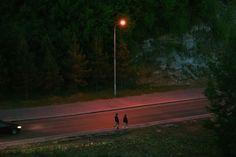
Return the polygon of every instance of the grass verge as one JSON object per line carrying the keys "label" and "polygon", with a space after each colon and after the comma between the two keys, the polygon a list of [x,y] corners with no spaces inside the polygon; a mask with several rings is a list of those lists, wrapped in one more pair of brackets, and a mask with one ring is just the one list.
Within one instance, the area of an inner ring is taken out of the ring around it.
{"label": "grass verge", "polygon": [[208,122],[205,119],[200,121],[194,121],[186,122],[170,125],[153,126],[147,128],[118,131],[107,135],[89,135],[81,137],[75,140],[67,141],[59,141],[48,143],[28,145],[21,147],[4,150],[0,152],[0,157],[72,157],[145,157],[192,157],[196,156],[207,157],[219,157],[220,152],[216,144],[216,137],[213,131],[203,126]]}
{"label": "grass verge", "polygon": [[[62,93],[57,95],[36,97],[29,99],[16,99],[0,100],[0,109],[6,109],[23,108],[32,107],[45,106],[63,104],[71,103],[79,101],[85,101],[98,99],[102,99],[113,98],[113,91],[112,89],[108,89],[106,90],[95,91],[91,90],[78,92],[70,93]],[[127,89],[118,89],[118,93],[117,97],[122,97],[127,96],[138,95],[156,92],[160,92],[173,90],[191,88],[198,87],[200,86],[180,85],[165,85],[161,86],[153,85],[140,85],[140,86]]]}

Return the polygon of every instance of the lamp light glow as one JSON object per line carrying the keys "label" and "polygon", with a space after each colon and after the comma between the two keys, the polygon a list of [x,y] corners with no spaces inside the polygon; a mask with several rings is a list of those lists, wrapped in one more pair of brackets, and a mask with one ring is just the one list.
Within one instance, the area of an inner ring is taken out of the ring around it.
{"label": "lamp light glow", "polygon": [[124,19],[121,19],[119,22],[120,27],[121,26],[125,26],[127,23],[128,22]]}

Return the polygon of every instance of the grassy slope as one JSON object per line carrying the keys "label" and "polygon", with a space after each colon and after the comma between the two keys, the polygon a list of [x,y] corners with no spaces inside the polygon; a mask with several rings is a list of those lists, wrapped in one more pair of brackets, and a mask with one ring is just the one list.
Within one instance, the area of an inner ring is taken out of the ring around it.
{"label": "grassy slope", "polygon": [[[63,104],[75,102],[80,101],[85,101],[98,99],[111,98],[113,97],[113,90],[109,89],[111,90],[94,91],[92,90],[88,91],[84,91],[73,93],[64,93],[56,95],[50,96],[45,96],[29,99],[18,99],[0,100],[0,109],[9,109],[16,108],[33,107],[51,105]],[[135,88],[125,89],[118,89],[118,93],[117,97],[129,96],[134,95],[138,95],[147,93],[160,92],[179,89],[192,88],[197,87],[201,87],[203,86],[195,85],[190,85],[192,86],[186,85],[165,85],[161,86],[153,85],[143,85]]]}
{"label": "grassy slope", "polygon": [[120,131],[111,134],[105,135],[93,135],[82,137],[75,141],[71,141],[52,143],[41,144],[30,146],[24,146],[24,148],[11,149],[0,152],[0,157],[55,157],[91,157],[95,156],[98,157],[114,156],[135,157],[150,157],[154,156],[157,157],[173,157],[177,156],[186,157],[192,157],[196,156],[207,157],[215,157],[219,156],[219,150],[216,144],[216,137],[211,129],[206,129],[203,125],[207,121],[193,121],[191,122],[183,123],[172,126],[155,126],[147,128],[130,130]]}

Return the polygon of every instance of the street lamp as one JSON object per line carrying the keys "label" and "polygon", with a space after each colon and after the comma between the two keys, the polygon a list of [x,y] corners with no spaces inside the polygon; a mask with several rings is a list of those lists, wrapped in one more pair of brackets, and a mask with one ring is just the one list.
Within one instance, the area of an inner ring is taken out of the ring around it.
{"label": "street lamp", "polygon": [[118,95],[117,94],[116,83],[116,26],[119,25],[121,27],[125,27],[127,25],[127,21],[125,19],[121,19],[117,22],[119,23],[115,23],[114,28],[114,96]]}

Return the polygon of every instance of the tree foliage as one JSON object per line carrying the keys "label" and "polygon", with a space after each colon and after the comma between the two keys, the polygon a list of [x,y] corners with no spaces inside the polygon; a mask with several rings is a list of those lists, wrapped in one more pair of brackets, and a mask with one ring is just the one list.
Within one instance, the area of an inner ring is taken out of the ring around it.
{"label": "tree foliage", "polygon": [[79,44],[75,41],[71,48],[67,54],[67,55],[63,60],[63,62],[62,73],[66,88],[69,89],[76,89],[79,87],[86,86],[87,84],[87,79],[89,71],[88,66],[88,61],[87,61],[85,56],[82,51]]}
{"label": "tree foliage", "polygon": [[209,110],[214,114],[213,121],[214,127],[219,138],[219,147],[222,148],[222,152],[224,156],[236,156],[235,150],[236,148],[236,86],[236,64],[235,60],[236,54],[236,48],[235,44],[236,40],[236,30],[235,32],[236,21],[234,21],[235,13],[231,8],[235,4],[231,3],[225,6],[226,8],[222,13],[220,18],[222,18],[221,21],[225,21],[226,25],[222,27],[220,22],[216,23],[216,30],[219,44],[218,45],[218,54],[215,60],[210,63],[210,73],[209,77],[208,86],[206,90],[206,95],[210,101]]}
{"label": "tree foliage", "polygon": [[[135,79],[127,81],[126,78],[132,74],[132,78],[136,76],[131,63],[135,60],[135,56],[141,51],[143,41],[148,38],[157,38],[161,34],[171,33],[176,34],[187,32],[191,26],[197,23],[202,23],[206,21],[213,21],[215,5],[216,1],[212,0],[207,1],[203,0],[181,0],[181,4],[178,0],[130,0],[108,1],[103,0],[99,1],[89,0],[42,0],[38,1],[26,0],[8,0],[8,2],[0,1],[0,29],[1,33],[0,40],[0,89],[1,93],[9,94],[12,93],[19,94],[24,93],[26,98],[31,94],[46,93],[50,93],[67,88],[79,89],[83,86],[90,87],[110,87],[113,81],[112,77],[113,37],[113,30],[115,21],[119,17],[123,16],[129,19],[129,27],[124,30],[116,29],[122,34],[120,39],[124,45],[120,45],[122,56],[126,56],[125,61],[121,61],[118,67],[126,77],[120,79],[124,82],[135,83]],[[208,16],[210,10],[211,14]],[[137,67],[140,65],[133,65]]]}

